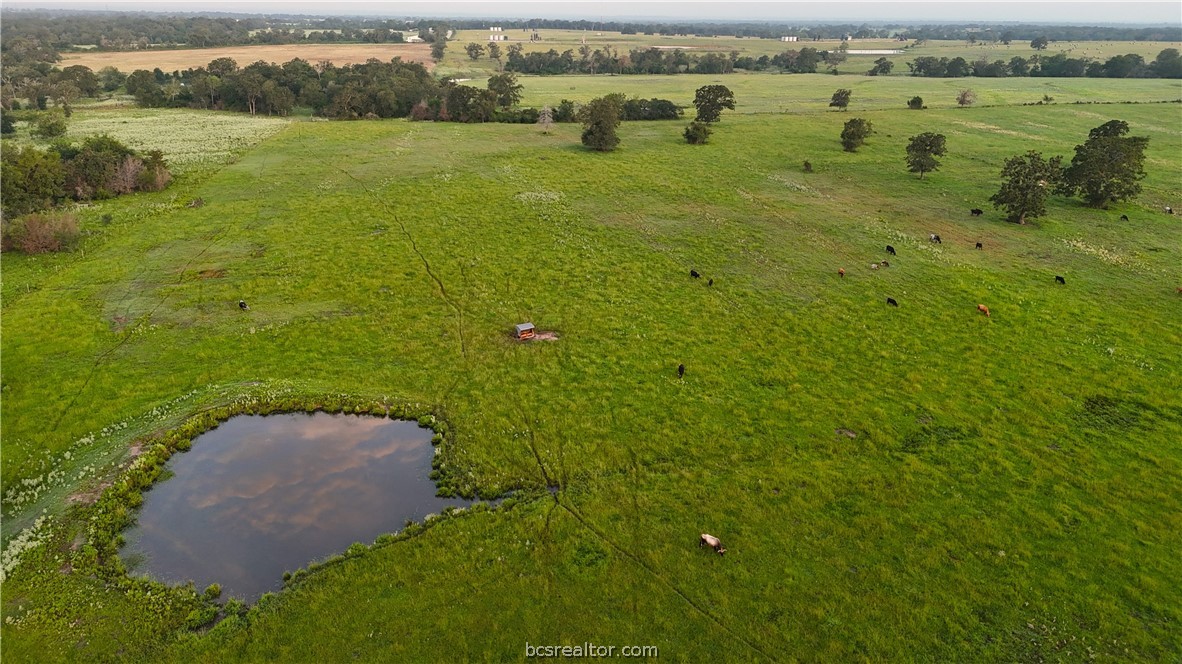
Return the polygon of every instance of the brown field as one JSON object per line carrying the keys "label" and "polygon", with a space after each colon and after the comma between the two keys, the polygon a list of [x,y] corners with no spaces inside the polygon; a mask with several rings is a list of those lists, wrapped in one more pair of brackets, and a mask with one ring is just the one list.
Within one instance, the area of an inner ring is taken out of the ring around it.
{"label": "brown field", "polygon": [[306,45],[280,45],[240,46],[198,49],[159,50],[108,52],[63,53],[59,66],[85,65],[95,71],[107,66],[113,66],[126,73],[139,69],[152,69],[158,67],[167,72],[205,66],[212,60],[223,57],[233,58],[241,67],[259,60],[270,62],[283,63],[298,57],[313,63],[325,60],[341,65],[364,62],[371,58],[387,61],[397,56],[407,61],[419,62],[432,67],[429,44],[310,44]]}

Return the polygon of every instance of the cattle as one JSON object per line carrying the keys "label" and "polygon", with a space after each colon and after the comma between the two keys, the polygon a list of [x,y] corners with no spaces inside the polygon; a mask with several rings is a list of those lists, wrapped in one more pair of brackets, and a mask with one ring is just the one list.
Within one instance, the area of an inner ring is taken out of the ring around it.
{"label": "cattle", "polygon": [[700,278],[701,274],[696,271],[697,270],[691,269],[690,274],[691,277],[696,278]]}
{"label": "cattle", "polygon": [[982,304],[977,304],[977,310],[982,313],[987,317],[990,317],[990,313],[989,309],[986,305]]}
{"label": "cattle", "polygon": [[238,305],[241,310],[247,310],[250,308],[244,300],[239,300]]}
{"label": "cattle", "polygon": [[838,273],[840,277],[844,278],[845,274],[845,272],[844,268],[839,268]]}
{"label": "cattle", "polygon": [[678,365],[678,373],[679,379],[684,377],[685,371],[685,365],[682,363]]}
{"label": "cattle", "polygon": [[887,253],[888,253],[893,256],[897,255],[895,250],[893,246],[887,244],[886,249]]}
{"label": "cattle", "polygon": [[873,270],[877,270],[879,268],[879,264],[877,263],[871,263],[869,267]]}
{"label": "cattle", "polygon": [[984,248],[981,242],[976,242],[975,248],[979,250]]}
{"label": "cattle", "polygon": [[897,307],[899,306],[897,302],[894,298],[888,297],[886,299],[886,303],[891,306]]}
{"label": "cattle", "polygon": [[929,237],[929,241],[933,243],[942,243],[942,241],[939,235],[935,234],[930,234]]}
{"label": "cattle", "polygon": [[889,267],[890,265],[888,261],[886,260],[882,260],[879,264],[883,267]]}
{"label": "cattle", "polygon": [[1064,285],[1066,284],[1064,277],[1056,275],[1055,279],[1056,283]]}
{"label": "cattle", "polygon": [[1174,213],[1172,207],[1168,206],[1167,205],[1164,209],[1165,213],[1168,214],[1173,215]]}
{"label": "cattle", "polygon": [[703,533],[700,536],[699,547],[710,546],[714,551],[720,555],[724,555],[726,551],[718,537]]}
{"label": "cattle", "polygon": [[708,280],[708,286],[712,287],[714,282],[715,281],[711,278],[709,279]]}
{"label": "cattle", "polygon": [[1120,217],[1120,221],[1127,222],[1129,221],[1129,217],[1126,215],[1122,214]]}
{"label": "cattle", "polygon": [[984,215],[983,214],[983,210],[975,208],[970,211],[972,216],[976,217]]}

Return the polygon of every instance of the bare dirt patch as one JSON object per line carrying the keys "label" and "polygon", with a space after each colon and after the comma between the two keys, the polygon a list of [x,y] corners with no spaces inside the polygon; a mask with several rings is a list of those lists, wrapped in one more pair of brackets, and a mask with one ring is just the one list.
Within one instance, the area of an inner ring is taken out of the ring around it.
{"label": "bare dirt patch", "polygon": [[835,435],[843,435],[847,437],[852,439],[857,437],[858,433],[848,429],[840,428],[835,430]]}
{"label": "bare dirt patch", "polygon": [[227,270],[218,268],[220,269],[209,269],[203,270],[198,273],[198,276],[203,279],[221,278],[225,276]]}
{"label": "bare dirt patch", "polygon": [[103,482],[92,487],[73,493],[67,497],[67,503],[72,505],[77,504],[89,505],[94,503],[105,489],[112,485],[110,482]]}
{"label": "bare dirt patch", "polygon": [[424,44],[308,44],[296,45],[238,46],[201,49],[153,50],[115,52],[65,53],[59,66],[85,65],[95,71],[107,66],[114,66],[127,74],[140,68],[150,70],[157,67],[167,72],[205,66],[215,58],[232,57],[242,67],[259,60],[281,64],[298,57],[312,63],[327,60],[338,66],[365,62],[372,57],[387,62],[395,57],[433,67],[429,46]]}

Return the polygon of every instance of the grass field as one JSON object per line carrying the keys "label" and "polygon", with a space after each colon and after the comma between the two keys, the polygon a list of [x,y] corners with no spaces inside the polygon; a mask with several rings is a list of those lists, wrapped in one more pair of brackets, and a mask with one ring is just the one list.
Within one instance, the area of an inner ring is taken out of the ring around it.
{"label": "grass field", "polygon": [[[894,40],[867,39],[848,41],[850,50],[902,50],[902,53],[887,56],[853,54],[838,68],[841,73],[864,74],[878,58],[885,57],[894,62],[894,75],[907,75],[906,63],[919,56],[963,57],[971,63],[983,57],[991,61],[1001,59],[1007,61],[1016,56],[1028,58],[1036,54],[1047,56],[1062,52],[1076,58],[1081,57],[1102,59],[1134,52],[1150,62],[1164,48],[1182,48],[1182,44],[1171,42],[1052,42],[1045,51],[1034,51],[1027,42],[1014,42],[1009,45],[933,40],[915,46],[915,41],[901,42]],[[585,44],[593,49],[608,47],[617,52],[626,53],[633,49],[655,46],[664,49],[680,48],[691,53],[719,52],[728,54],[734,51],[757,58],[766,55],[770,57],[785,51],[811,47],[823,51],[839,48],[841,40],[782,42],[777,40],[746,38],[643,35],[626,35],[610,32],[586,32],[567,30],[539,30],[539,41],[531,42],[527,32],[509,30],[505,32],[510,41],[500,43],[503,51],[509,44],[521,44],[526,52],[555,50],[561,52],[571,49],[577,55],[580,47]],[[485,56],[476,61],[471,60],[462,49],[469,43],[488,44],[489,31],[458,31],[451,42],[439,72],[457,76],[474,76],[495,70],[495,63]]]}
{"label": "grass field", "polygon": [[[857,87],[851,112],[824,109],[835,80],[820,76],[728,77],[739,101],[706,146],[689,146],[679,137],[685,122],[625,123],[616,153],[590,153],[578,145],[579,126],[559,124],[548,137],[532,126],[370,122],[292,122],[215,171],[160,193],[106,201],[79,211],[88,238],[73,254],[3,258],[3,472],[6,542],[46,509],[51,520],[2,586],[5,660],[279,661],[437,661],[522,659],[526,644],[644,644],[678,660],[1164,661],[1182,651],[1182,493],[1182,295],[1182,226],[1161,207],[1182,208],[1182,108],[1177,104],[1049,105],[908,111],[900,105],[914,93],[946,106],[959,82],[903,79]],[[289,391],[381,395],[435,405],[452,426],[446,473],[483,490],[528,486],[542,497],[442,520],[417,536],[335,564],[208,633],[187,633],[168,595],[117,591],[66,566],[91,513],[63,506],[66,493],[98,486],[138,435],[240,394]],[[1031,149],[1067,156],[1092,128],[1116,117],[1150,139],[1143,194],[1104,212],[1056,197],[1047,216],[1025,227],[1004,222],[987,204],[1004,158]],[[1033,101],[1053,82],[1056,99],[1177,100],[1177,81],[1009,81],[980,86],[982,104]],[[628,77],[527,79],[527,104],[618,91],[687,101],[699,79],[670,76],[630,89]],[[903,169],[906,138],[925,130],[947,133],[949,152],[940,171],[920,180]],[[878,131],[857,154],[840,151],[841,125],[866,110]],[[559,341],[520,346],[506,336],[523,319],[559,333]],[[697,549],[699,532],[719,534],[730,552],[722,558]],[[869,270],[888,243],[899,251],[888,269]],[[188,119],[186,111],[151,111],[140,117]]]}
{"label": "grass field", "polygon": [[224,57],[234,58],[241,67],[257,61],[283,63],[300,57],[312,63],[327,60],[339,66],[364,62],[373,57],[386,62],[396,56],[406,61],[420,62],[432,68],[429,44],[311,44],[307,45],[269,45],[182,49],[126,51],[100,51],[81,53],[64,52],[59,66],[84,65],[95,71],[107,66],[113,66],[126,73],[141,69],[159,68],[166,72],[206,66],[213,60]]}

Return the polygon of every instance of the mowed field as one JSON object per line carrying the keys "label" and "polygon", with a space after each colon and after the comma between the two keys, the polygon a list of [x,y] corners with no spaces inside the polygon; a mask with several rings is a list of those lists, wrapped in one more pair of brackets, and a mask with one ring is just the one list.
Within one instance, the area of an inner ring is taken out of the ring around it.
{"label": "mowed field", "polygon": [[[844,113],[804,104],[778,114],[770,98],[813,99],[833,77],[767,77],[801,85],[738,98],[705,147],[684,144],[681,122],[624,123],[618,152],[590,153],[578,145],[580,128],[387,122],[291,122],[214,170],[194,171],[163,192],[108,201],[80,210],[87,237],[79,252],[49,257],[6,256],[3,263],[4,483],[52,484],[4,521],[9,530],[47,509],[53,520],[44,541],[3,584],[5,660],[272,661],[437,661],[522,659],[528,644],[657,645],[664,660],[1162,661],[1182,651],[1182,493],[1182,267],[1182,224],[1161,207],[1182,208],[1182,104],[1043,105],[908,111],[890,94]],[[205,633],[187,633],[165,595],[115,591],[65,565],[89,516],[85,507],[64,508],[66,493],[97,486],[136,436],[235,395],[291,392],[386,396],[435,405],[452,427],[445,472],[489,491],[519,485],[534,491],[510,509],[472,512],[439,522],[418,536],[321,569],[272,600]],[[1004,158],[1033,149],[1067,156],[1091,129],[1114,118],[1150,139],[1142,195],[1103,211],[1053,197],[1048,215],[1024,227],[1008,223],[988,205]],[[903,168],[906,139],[925,130],[947,134],[949,154],[923,181]],[[1175,89],[1074,80],[1082,95],[1144,101],[1182,97]],[[842,122],[862,113],[878,131],[857,154],[840,150]],[[559,334],[558,341],[521,345],[507,339],[512,325],[525,319]],[[114,111],[79,110],[74,118],[119,131]],[[530,104],[559,93],[548,78],[526,81]],[[696,547],[701,531],[721,536],[729,551],[723,558]],[[161,110],[141,112],[185,125],[209,114]],[[666,96],[688,106],[695,84],[686,79]],[[887,269],[869,270],[888,243],[898,250]],[[1040,89],[990,93],[1018,104]],[[655,92],[681,77],[643,77]]]}
{"label": "mowed field", "polygon": [[431,68],[434,64],[430,57],[430,46],[425,44],[309,44],[305,45],[275,45],[239,46],[199,49],[152,50],[109,52],[83,52],[63,53],[59,66],[84,65],[95,71],[111,65],[126,73],[141,69],[151,70],[155,68],[168,72],[206,66],[213,60],[225,57],[235,59],[241,67],[257,61],[283,63],[299,57],[312,63],[328,60],[339,66],[364,62],[372,58],[387,61],[398,56],[404,60],[422,63]]}

